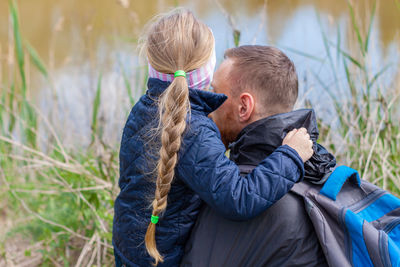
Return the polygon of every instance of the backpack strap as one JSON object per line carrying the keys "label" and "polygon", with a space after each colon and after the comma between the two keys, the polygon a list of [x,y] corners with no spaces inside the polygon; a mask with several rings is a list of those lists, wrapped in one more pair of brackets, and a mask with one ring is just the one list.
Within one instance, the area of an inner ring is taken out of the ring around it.
{"label": "backpack strap", "polygon": [[[293,187],[289,190],[295,193],[300,196],[305,196],[307,190],[308,191],[310,187],[310,185],[304,182],[297,182],[299,183],[295,183]],[[238,165],[240,171],[240,175],[242,176],[246,176],[248,174],[252,172],[252,170],[257,166],[249,165]]]}
{"label": "backpack strap", "polygon": [[[360,187],[361,181],[359,175],[357,171],[347,166],[339,166],[331,173],[327,173],[323,178],[318,184],[325,183],[319,193],[330,198],[335,201],[337,195],[340,191],[345,182],[349,179]],[[300,196],[305,196],[307,191],[313,186],[303,181],[294,184],[294,185],[290,190]],[[240,172],[240,176],[245,176],[250,173],[257,166],[251,165],[238,165]]]}
{"label": "backpack strap", "polygon": [[337,196],[344,184],[349,178],[351,182],[352,182],[360,187],[361,183],[361,180],[359,175],[357,171],[347,166],[338,166],[333,172],[326,181],[321,190],[320,189],[320,194],[321,194],[335,201]]}
{"label": "backpack strap", "polygon": [[253,171],[253,169],[257,167],[258,166],[248,165],[238,165],[239,171],[240,169],[240,174],[241,176],[245,176]]}
{"label": "backpack strap", "polygon": [[304,181],[300,181],[302,182],[295,183],[293,187],[289,190],[295,193],[300,196],[304,197],[306,196],[306,192],[310,189],[310,185],[304,182]]}

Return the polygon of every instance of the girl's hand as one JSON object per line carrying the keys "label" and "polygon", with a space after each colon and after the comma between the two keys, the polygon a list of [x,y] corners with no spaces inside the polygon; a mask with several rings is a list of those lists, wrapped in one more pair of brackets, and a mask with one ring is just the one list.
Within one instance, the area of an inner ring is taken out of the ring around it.
{"label": "girl's hand", "polygon": [[282,145],[287,145],[294,149],[299,154],[303,161],[304,162],[305,162],[311,158],[314,152],[312,146],[313,146],[313,142],[310,138],[310,136],[305,128],[301,128],[299,129],[295,129],[289,132],[284,139],[282,143]]}

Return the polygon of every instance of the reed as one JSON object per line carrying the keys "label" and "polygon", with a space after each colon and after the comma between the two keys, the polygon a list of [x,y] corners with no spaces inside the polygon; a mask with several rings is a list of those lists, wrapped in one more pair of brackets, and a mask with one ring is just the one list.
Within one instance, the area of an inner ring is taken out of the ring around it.
{"label": "reed", "polygon": [[102,74],[100,73],[97,84],[97,87],[95,97],[93,102],[92,121],[92,127],[91,125],[92,133],[92,145],[95,141],[95,140],[97,133],[101,133],[98,130],[98,115],[99,109],[101,102],[101,90]]}
{"label": "reed", "polygon": [[[18,10],[15,2],[10,0],[10,8],[18,75],[12,75],[13,79],[8,89],[0,92],[0,187],[6,191],[0,191],[0,199],[7,202],[6,216],[20,222],[23,217],[28,219],[16,224],[0,242],[0,265],[36,265],[47,266],[76,264],[80,266],[94,264],[108,266],[112,265],[111,229],[113,212],[113,202],[116,196],[116,179],[118,175],[117,148],[111,149],[100,140],[102,136],[99,120],[99,111],[101,102],[102,74],[98,79],[96,92],[92,107],[92,145],[88,148],[77,148],[69,152],[51,124],[51,119],[44,116],[31,102],[28,97],[29,85],[26,78],[25,69],[30,62],[47,80],[50,75],[45,65],[33,47],[23,40],[20,32]],[[8,249],[7,242],[15,243],[26,249],[21,252]],[[26,54],[30,59],[27,63]]]}
{"label": "reed", "polygon": [[[321,35],[324,41],[327,56],[335,82],[333,86],[327,86],[316,74],[315,77],[319,84],[328,94],[332,101],[337,119],[337,123],[328,123],[321,119],[320,124],[322,131],[321,142],[331,149],[336,155],[340,164],[346,164],[358,170],[363,178],[372,182],[400,196],[400,123],[398,119],[398,107],[400,103],[399,79],[400,75],[400,70],[390,64],[384,65],[373,74],[374,69],[368,64],[370,60],[369,49],[371,32],[377,7],[375,1],[370,14],[368,28],[364,29],[360,28],[361,23],[357,21],[353,6],[348,1],[351,24],[349,42],[348,47],[356,52],[351,53],[342,48],[340,32],[339,30],[336,42],[329,41],[323,31]],[[335,64],[329,52],[336,48],[339,64]],[[346,80],[342,83],[338,81],[339,72],[344,70]],[[381,79],[389,79],[391,83],[391,88],[385,88]],[[347,97],[342,100],[337,92],[343,92]],[[388,70],[392,70],[391,75],[385,75]]]}

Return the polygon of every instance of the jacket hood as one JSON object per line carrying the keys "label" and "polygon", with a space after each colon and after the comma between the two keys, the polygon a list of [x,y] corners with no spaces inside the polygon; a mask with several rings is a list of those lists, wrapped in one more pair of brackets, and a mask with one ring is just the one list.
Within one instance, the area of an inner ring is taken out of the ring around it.
{"label": "jacket hood", "polygon": [[[191,105],[191,109],[197,111],[203,112],[207,115],[214,111],[224,103],[227,98],[227,96],[223,94],[219,94],[204,90],[189,89],[189,97]],[[165,82],[158,79],[153,78],[149,78],[148,83],[148,89],[146,93],[147,94],[152,97],[159,97],[172,82]]]}
{"label": "jacket hood", "polygon": [[230,144],[230,157],[237,165],[249,165],[256,166],[267,156],[273,152],[277,147],[281,146],[283,140],[287,133],[293,129],[302,127],[306,128],[313,142],[313,147],[314,153],[311,159],[305,163],[305,174],[304,179],[317,183],[333,170],[336,164],[336,158],[322,146],[317,143],[319,134],[315,112],[311,109],[302,109],[287,113],[277,114],[254,122],[245,127],[239,134],[235,142]]}

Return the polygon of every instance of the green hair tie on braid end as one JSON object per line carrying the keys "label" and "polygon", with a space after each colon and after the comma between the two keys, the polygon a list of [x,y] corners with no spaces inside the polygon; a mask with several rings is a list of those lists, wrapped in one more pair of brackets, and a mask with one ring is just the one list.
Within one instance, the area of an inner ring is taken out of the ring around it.
{"label": "green hair tie on braid end", "polygon": [[152,215],[151,218],[151,223],[156,224],[157,224],[159,220],[159,216]]}
{"label": "green hair tie on braid end", "polygon": [[186,77],[186,75],[185,71],[181,70],[177,70],[174,74],[174,78],[179,77],[179,76]]}

